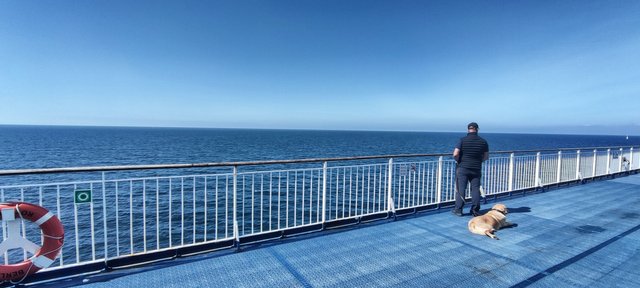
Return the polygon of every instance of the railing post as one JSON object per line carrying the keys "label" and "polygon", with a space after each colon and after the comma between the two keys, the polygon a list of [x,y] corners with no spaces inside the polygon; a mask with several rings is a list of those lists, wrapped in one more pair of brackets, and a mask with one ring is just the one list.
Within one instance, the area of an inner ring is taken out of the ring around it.
{"label": "railing post", "polygon": [[233,201],[233,206],[232,211],[233,209],[233,229],[234,237],[237,247],[239,247],[239,235],[237,219],[237,166],[233,166],[233,181],[232,185]]}
{"label": "railing post", "polygon": [[508,191],[513,191],[514,170],[514,153],[511,153],[510,156],[509,161],[509,165],[508,184]]}
{"label": "railing post", "polygon": [[560,183],[561,179],[562,160],[562,151],[558,151],[558,159],[557,174],[556,183]]}
{"label": "railing post", "polygon": [[535,176],[536,186],[539,187],[543,187],[542,182],[540,172],[541,174],[541,154],[542,153],[538,152],[536,154],[535,172]]}
{"label": "railing post", "polygon": [[395,214],[395,206],[393,202],[392,192],[393,174],[393,158],[390,158],[388,164],[388,176],[387,195],[388,201],[387,212],[391,212]]}
{"label": "railing post", "polygon": [[629,170],[633,170],[634,159],[633,156],[633,147],[631,147],[630,150],[630,154],[629,158],[631,159],[628,159],[629,163]]}
{"label": "railing post", "polygon": [[594,178],[596,177],[597,155],[597,149],[594,149],[593,151],[594,157],[593,155],[592,174],[592,178]]}
{"label": "railing post", "polygon": [[620,150],[618,160],[619,158],[619,163],[618,172],[622,172],[623,162],[623,148],[618,149]]}
{"label": "railing post", "polygon": [[104,170],[102,173],[102,187],[103,209],[103,216],[104,238],[104,248],[105,262],[108,258],[108,247],[107,226],[107,220],[106,199],[106,176]]}
{"label": "railing post", "polygon": [[579,150],[577,150],[576,168],[576,179],[582,181],[581,170],[580,172],[581,158],[581,151]]}
{"label": "railing post", "polygon": [[323,161],[323,181],[322,210],[322,219],[323,227],[326,220],[326,214],[327,186],[327,161]]}
{"label": "railing post", "polygon": [[442,182],[443,172],[442,174],[443,166],[443,158],[441,155],[438,160],[437,176],[436,183],[436,203],[439,204],[442,202],[442,196],[441,198],[442,192]]}
{"label": "railing post", "polygon": [[606,173],[607,175],[611,174],[611,168],[610,170],[611,160],[611,150],[609,147],[607,150],[607,158],[606,169]]}

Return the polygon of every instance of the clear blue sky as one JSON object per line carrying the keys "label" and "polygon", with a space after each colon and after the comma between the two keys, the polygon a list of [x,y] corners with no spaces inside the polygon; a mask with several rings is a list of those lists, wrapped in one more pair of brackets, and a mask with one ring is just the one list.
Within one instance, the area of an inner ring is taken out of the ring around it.
{"label": "clear blue sky", "polygon": [[342,0],[240,1],[0,1],[0,124],[22,124],[315,129],[426,131],[464,131],[466,123],[476,120],[483,132],[512,132],[640,135],[640,1],[354,1]]}

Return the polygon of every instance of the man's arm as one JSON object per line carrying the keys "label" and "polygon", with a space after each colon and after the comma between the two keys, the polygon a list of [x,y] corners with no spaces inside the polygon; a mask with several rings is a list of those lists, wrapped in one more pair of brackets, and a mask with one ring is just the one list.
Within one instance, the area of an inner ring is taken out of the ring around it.
{"label": "man's arm", "polygon": [[459,148],[455,148],[453,152],[453,157],[456,162],[459,163],[460,161],[459,156],[460,158],[460,150]]}
{"label": "man's arm", "polygon": [[484,152],[483,161],[485,161],[489,159],[489,152]]}

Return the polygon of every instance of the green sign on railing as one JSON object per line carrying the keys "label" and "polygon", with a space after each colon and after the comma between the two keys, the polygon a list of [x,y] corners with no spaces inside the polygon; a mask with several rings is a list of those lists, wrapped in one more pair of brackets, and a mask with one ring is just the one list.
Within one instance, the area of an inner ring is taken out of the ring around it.
{"label": "green sign on railing", "polygon": [[89,189],[85,189],[81,190],[75,190],[74,198],[74,202],[75,204],[86,203],[90,203],[92,200],[92,191]]}

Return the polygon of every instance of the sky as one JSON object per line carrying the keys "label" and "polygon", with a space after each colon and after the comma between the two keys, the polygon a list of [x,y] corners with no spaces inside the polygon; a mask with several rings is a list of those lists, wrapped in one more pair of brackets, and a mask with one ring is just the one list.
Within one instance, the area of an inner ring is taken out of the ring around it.
{"label": "sky", "polygon": [[472,121],[478,122],[482,132],[640,135],[640,1],[420,1],[334,0],[134,1],[67,1],[0,0],[0,124],[292,129],[460,132]]}

